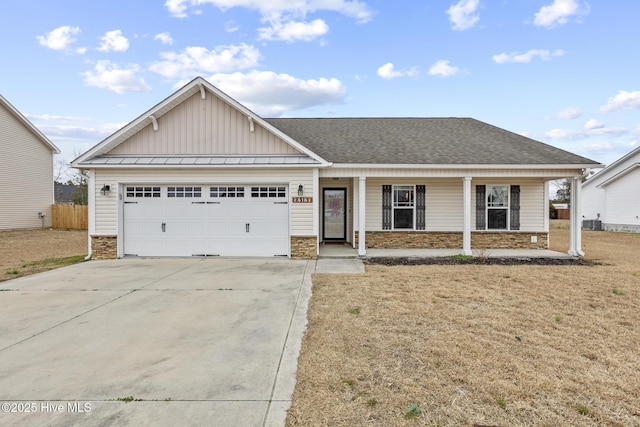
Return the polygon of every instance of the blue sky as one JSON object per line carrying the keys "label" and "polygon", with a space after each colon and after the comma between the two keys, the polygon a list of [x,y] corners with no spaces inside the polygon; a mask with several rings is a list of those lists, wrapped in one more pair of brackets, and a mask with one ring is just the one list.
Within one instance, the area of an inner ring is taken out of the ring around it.
{"label": "blue sky", "polygon": [[121,0],[99,1],[73,0],[12,0],[3,3],[0,19],[0,92],[60,148],[66,161],[85,151],[163,99],[198,74],[264,117],[472,117],[608,164],[640,145],[640,3],[636,0],[441,0],[156,0]]}

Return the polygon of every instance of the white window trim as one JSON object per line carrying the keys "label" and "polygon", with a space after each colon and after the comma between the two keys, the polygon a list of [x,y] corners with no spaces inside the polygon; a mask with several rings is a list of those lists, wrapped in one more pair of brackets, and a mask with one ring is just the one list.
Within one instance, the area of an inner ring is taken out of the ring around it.
{"label": "white window trim", "polygon": [[[416,184],[392,184],[392,198],[391,215],[392,231],[416,231]],[[395,209],[407,209],[410,207],[403,206],[395,207],[395,192],[397,187],[412,187],[413,197],[412,205],[411,207],[413,211],[412,220],[412,228],[395,228]]]}
{"label": "white window trim", "polygon": [[[485,205],[485,221],[486,219],[485,230],[488,231],[509,231],[511,228],[510,220],[511,216],[511,184],[486,184]],[[506,207],[489,207],[489,197],[491,193],[491,187],[507,187],[507,200]],[[498,209],[506,209],[506,228],[489,228],[489,211]]]}

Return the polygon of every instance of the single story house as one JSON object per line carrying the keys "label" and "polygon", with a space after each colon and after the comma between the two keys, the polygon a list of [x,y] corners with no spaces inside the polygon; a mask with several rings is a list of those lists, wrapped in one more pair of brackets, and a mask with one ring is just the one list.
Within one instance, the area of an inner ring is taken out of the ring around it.
{"label": "single story house", "polygon": [[595,221],[600,221],[598,226],[607,231],[640,232],[640,146],[589,178],[582,185],[582,219],[588,222]]}
{"label": "single story house", "polygon": [[53,169],[54,165],[54,155],[61,152],[56,146],[4,97],[0,94],[0,230],[45,227],[51,226],[51,206],[54,201]]}
{"label": "single story house", "polygon": [[[95,258],[138,256],[281,256],[293,258],[317,258],[320,244],[346,241],[364,257],[368,248],[455,248],[468,255],[474,248],[548,248],[549,221],[548,181],[571,177],[577,183],[587,169],[601,166],[596,162],[470,118],[288,118],[268,119],[262,118],[199,76],[73,161],[73,167],[89,170],[89,228],[91,255]],[[581,255],[579,226],[574,226],[569,251],[572,255]]]}

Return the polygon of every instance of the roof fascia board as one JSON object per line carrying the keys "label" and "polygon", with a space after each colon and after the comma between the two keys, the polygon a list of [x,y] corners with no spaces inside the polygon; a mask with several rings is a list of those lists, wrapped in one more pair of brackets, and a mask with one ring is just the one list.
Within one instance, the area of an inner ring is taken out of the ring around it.
{"label": "roof fascia board", "polygon": [[321,168],[325,166],[318,164],[260,164],[256,165],[250,164],[246,165],[240,164],[219,164],[199,164],[179,165],[171,164],[169,165],[161,164],[98,164],[83,163],[73,166],[80,169],[179,169],[183,170],[196,169],[226,169],[230,168],[237,169],[252,169],[275,168],[298,169]]}
{"label": "roof fascia board", "polygon": [[532,170],[547,169],[560,169],[564,170],[571,169],[579,170],[586,169],[592,169],[604,167],[602,164],[555,164],[551,165],[545,164],[538,165],[526,164],[436,164],[365,164],[343,163],[333,163],[331,167],[336,168],[371,169],[528,169]]}
{"label": "roof fascia board", "polygon": [[16,108],[5,98],[0,94],[0,103],[9,111],[24,125],[39,139],[46,145],[51,149],[54,154],[60,154],[61,152],[59,148],[52,142]]}
{"label": "roof fascia board", "polygon": [[[640,147],[638,147],[599,171],[594,175],[588,179],[584,184],[583,182],[583,187],[591,184],[599,180],[604,178],[607,173],[614,170],[618,165],[622,164],[629,159],[638,154],[640,154]],[[595,185],[598,187],[603,184],[602,183]]]}
{"label": "roof fascia board", "polygon": [[72,167],[80,167],[84,161],[107,152],[126,140],[126,134],[153,116],[157,119],[163,115],[157,113],[167,107],[174,108],[171,104],[174,103],[183,96],[191,92],[195,93],[199,91],[202,92],[203,87],[235,108],[248,117],[250,117],[262,126],[282,139],[287,143],[325,166],[329,165],[330,163],[265,121],[259,116],[214,86],[202,77],[197,77],[190,82],[122,128],[71,162]]}
{"label": "roof fascia board", "polygon": [[624,170],[615,175],[608,179],[597,185],[596,188],[601,188],[607,186],[612,183],[616,181],[629,173],[633,170],[639,167],[640,167],[640,163],[635,163],[630,166]]}

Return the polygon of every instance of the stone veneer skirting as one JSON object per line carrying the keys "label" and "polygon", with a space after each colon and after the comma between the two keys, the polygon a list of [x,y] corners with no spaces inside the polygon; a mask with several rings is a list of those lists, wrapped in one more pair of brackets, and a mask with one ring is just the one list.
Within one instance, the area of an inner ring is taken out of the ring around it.
{"label": "stone veneer skirting", "polygon": [[117,259],[117,236],[113,235],[108,236],[104,235],[91,235],[91,258],[99,260],[102,259]]}
{"label": "stone veneer skirting", "polygon": [[[463,245],[463,234],[459,232],[438,232],[408,231],[404,232],[394,231],[375,231],[366,233],[366,248],[393,249],[461,249]],[[501,232],[471,232],[471,249],[548,249],[548,233],[507,231]],[[358,247],[358,231],[356,237],[355,247]],[[531,236],[537,237],[537,242],[532,242]]]}
{"label": "stone veneer skirting", "polygon": [[317,236],[291,236],[291,259],[317,259]]}

